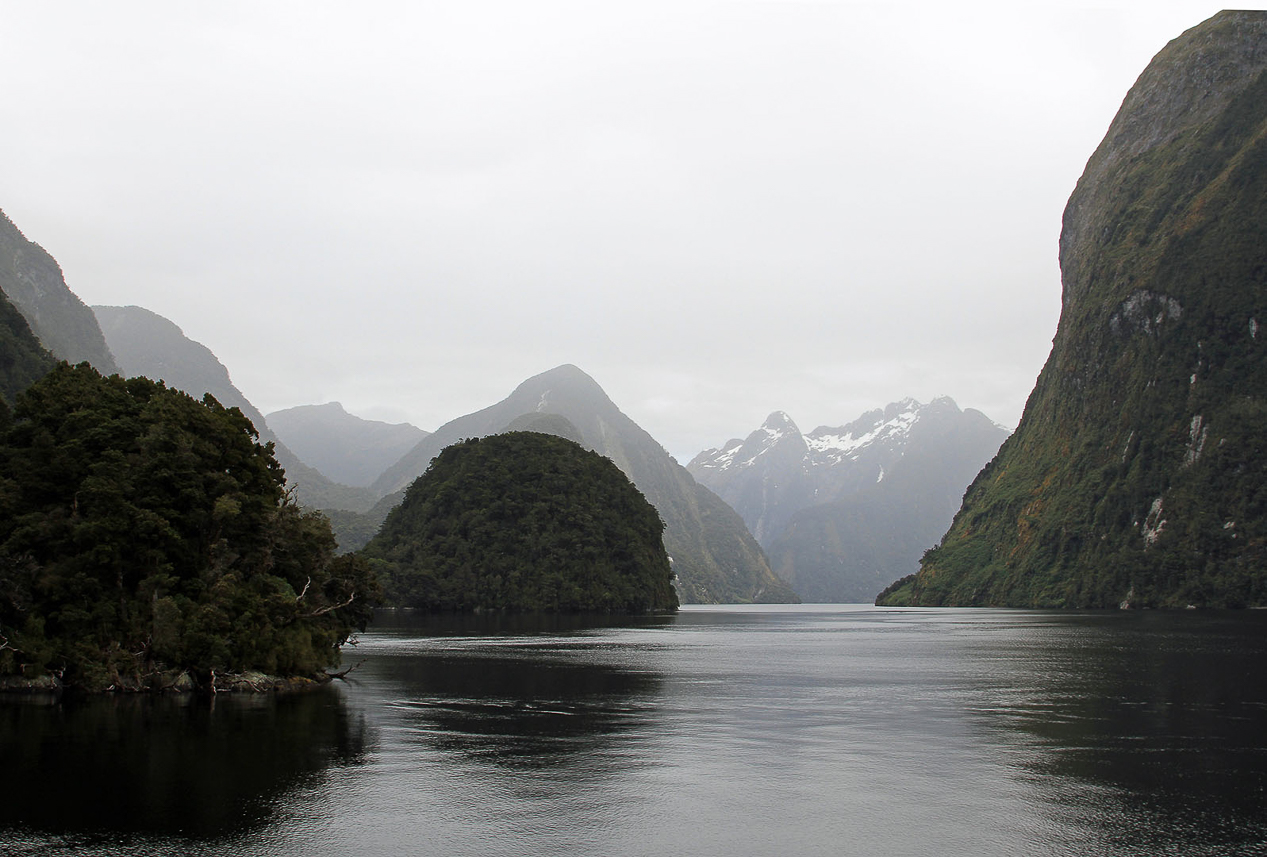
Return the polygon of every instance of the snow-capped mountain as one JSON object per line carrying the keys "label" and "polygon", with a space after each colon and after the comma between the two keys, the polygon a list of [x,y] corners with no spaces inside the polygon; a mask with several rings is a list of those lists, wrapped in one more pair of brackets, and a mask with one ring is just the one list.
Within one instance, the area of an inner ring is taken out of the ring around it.
{"label": "snow-capped mountain", "polygon": [[925,405],[910,398],[867,413],[842,427],[821,426],[803,435],[788,415],[777,411],[747,437],[700,453],[688,464],[687,471],[734,507],[770,556],[772,565],[806,600],[835,601],[869,600],[888,582],[890,571],[912,572],[925,548],[932,546],[949,525],[967,484],[998,449],[1008,432],[975,409],[961,410],[951,398],[941,397]]}

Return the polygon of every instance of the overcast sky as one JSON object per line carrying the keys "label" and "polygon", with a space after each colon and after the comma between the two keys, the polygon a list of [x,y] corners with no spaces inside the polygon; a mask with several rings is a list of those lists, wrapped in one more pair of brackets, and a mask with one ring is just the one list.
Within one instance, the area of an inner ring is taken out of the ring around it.
{"label": "overcast sky", "polygon": [[339,400],[353,414],[432,428],[501,399],[524,379],[561,363],[575,363],[680,460],[756,428],[771,410],[786,410],[803,430],[843,423],[894,400],[946,395],[1012,428],[1050,348],[1060,311],[1057,242],[1064,203],[1131,84],[1164,43],[1218,11],[1217,3],[1122,0],[1085,8],[1017,3],[675,2],[211,3],[1,3],[0,72],[6,82],[0,152],[0,208],[61,263],[69,286],[88,304],[140,305],[167,317],[216,354],[260,411]]}

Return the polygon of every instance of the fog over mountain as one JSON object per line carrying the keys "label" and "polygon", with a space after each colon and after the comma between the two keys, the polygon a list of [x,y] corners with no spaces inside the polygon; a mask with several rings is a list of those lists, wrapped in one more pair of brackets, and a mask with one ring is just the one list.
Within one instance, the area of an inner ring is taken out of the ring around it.
{"label": "fog over mountain", "polygon": [[407,423],[394,424],[364,419],[348,413],[339,402],[318,405],[307,405],[270,413],[266,417],[269,426],[286,445],[307,464],[313,466],[334,481],[353,486],[367,487],[429,433]]}
{"label": "fog over mountain", "polygon": [[87,361],[104,374],[118,373],[119,368],[107,345],[93,313],[67,285],[58,262],[38,244],[28,240],[4,212],[0,210],[0,288],[13,306],[22,313],[31,331],[56,358],[74,363]]}
{"label": "fog over mountain", "polygon": [[232,382],[228,370],[207,347],[188,338],[176,324],[149,310],[137,306],[117,307],[96,306],[92,309],[125,376],[140,376],[162,381],[197,398],[208,392],[226,407],[237,407],[249,418],[259,433],[261,442],[275,442],[275,456],[285,470],[288,482],[296,487],[298,500],[309,507],[360,510],[368,509],[376,497],[365,490],[337,484],[306,464],[276,437],[259,411]]}
{"label": "fog over mountain", "polygon": [[0,141],[5,211],[62,263],[70,287],[90,305],[142,305],[170,319],[232,369],[234,384],[265,413],[334,400],[359,417],[433,428],[494,401],[541,367],[573,363],[594,374],[621,408],[682,461],[779,407],[813,427],[910,394],[924,402],[944,392],[1012,427],[1048,353],[1060,310],[1057,247],[1060,210],[1133,80],[1166,41],[1220,7],[1190,0],[1108,0],[1092,4],[693,0],[583,3],[568,1],[279,5],[100,3],[6,3],[1,62],[10,124]]}
{"label": "fog over mountain", "polygon": [[655,506],[665,523],[664,544],[673,560],[682,602],[786,602],[797,598],[789,586],[770,571],[768,561],[738,515],[715,494],[697,483],[654,438],[618,409],[597,382],[576,366],[564,365],[527,379],[502,401],[440,426],[373,484],[373,491],[396,491],[376,507],[376,514],[386,515],[387,507],[400,502],[400,491],[420,475],[441,449],[463,438],[480,437],[513,428],[559,433],[611,459]]}

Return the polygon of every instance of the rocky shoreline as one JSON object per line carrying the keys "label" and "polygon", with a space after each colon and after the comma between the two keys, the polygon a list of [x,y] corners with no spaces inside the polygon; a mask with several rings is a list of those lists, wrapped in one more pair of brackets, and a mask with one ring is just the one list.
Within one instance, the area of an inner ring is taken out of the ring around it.
{"label": "rocky shoreline", "polygon": [[186,670],[142,678],[120,679],[103,688],[92,690],[65,684],[57,675],[47,674],[32,678],[20,676],[0,676],[0,694],[10,693],[57,694],[69,691],[79,693],[205,693],[264,693],[305,691],[327,684],[336,676],[324,673],[313,676],[279,676],[251,671],[240,673],[212,673],[200,680]]}

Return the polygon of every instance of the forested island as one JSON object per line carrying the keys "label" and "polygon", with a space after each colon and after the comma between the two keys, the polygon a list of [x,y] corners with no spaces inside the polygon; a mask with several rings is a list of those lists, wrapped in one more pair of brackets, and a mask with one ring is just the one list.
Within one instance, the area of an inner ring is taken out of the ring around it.
{"label": "forested island", "polygon": [[9,686],[68,686],[86,690],[221,689],[243,680],[276,684],[275,677],[320,678],[340,660],[340,646],[369,622],[378,587],[364,558],[335,555],[335,541],[325,516],[302,510],[286,492],[283,472],[248,420],[236,409],[226,409],[209,396],[200,401],[145,378],[105,377],[89,366],[61,364],[23,393],[0,423],[0,674]]}
{"label": "forested island", "polygon": [[431,610],[469,611],[484,610],[567,612],[644,613],[677,609],[670,562],[663,545],[664,524],[657,512],[613,462],[565,438],[528,431],[468,439],[445,448],[414,483],[363,552],[379,570],[387,604]]}
{"label": "forested island", "polygon": [[339,554],[327,517],[297,505],[271,449],[237,408],[224,408],[209,394],[200,401],[149,379],[103,375],[89,365],[61,363],[0,410],[0,689],[69,688],[88,691],[271,689],[325,680],[340,662],[340,647],[367,625],[377,604],[447,610],[639,613],[677,608],[660,516],[611,461],[562,438],[526,431],[461,442],[443,451],[363,554]]}

